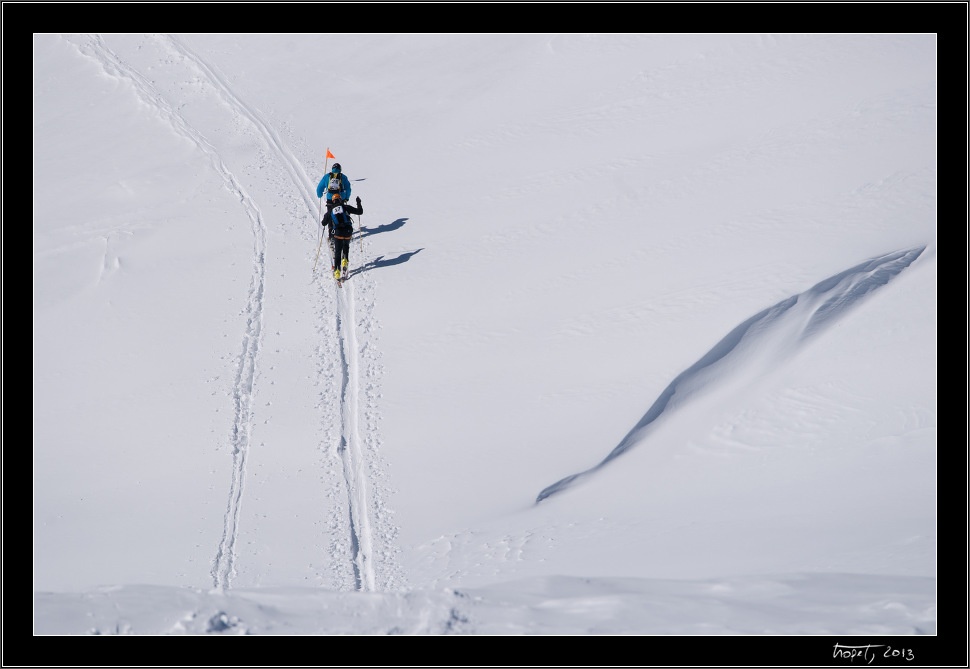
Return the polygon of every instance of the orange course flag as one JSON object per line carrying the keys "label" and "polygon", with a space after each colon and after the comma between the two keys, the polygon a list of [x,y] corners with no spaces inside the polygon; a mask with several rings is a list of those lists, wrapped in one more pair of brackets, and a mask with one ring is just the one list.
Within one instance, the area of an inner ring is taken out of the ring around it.
{"label": "orange course flag", "polygon": [[335,158],[328,148],[326,157],[329,158]]}

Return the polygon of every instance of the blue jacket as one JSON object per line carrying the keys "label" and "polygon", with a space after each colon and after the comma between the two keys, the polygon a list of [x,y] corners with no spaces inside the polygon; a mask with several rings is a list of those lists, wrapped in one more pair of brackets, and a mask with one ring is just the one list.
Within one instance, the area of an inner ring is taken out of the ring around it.
{"label": "blue jacket", "polygon": [[342,173],[337,174],[330,172],[322,178],[317,187],[317,195],[319,199],[325,195],[328,202],[332,199],[332,195],[327,191],[330,181],[334,176],[338,176],[341,184],[341,189],[340,193],[343,200],[348,202],[351,192],[351,186],[348,178]]}

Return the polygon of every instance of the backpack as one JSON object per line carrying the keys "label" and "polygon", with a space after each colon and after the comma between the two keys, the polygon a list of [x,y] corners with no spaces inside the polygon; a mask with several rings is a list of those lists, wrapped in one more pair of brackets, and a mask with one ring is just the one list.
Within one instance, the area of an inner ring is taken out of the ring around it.
{"label": "backpack", "polygon": [[332,228],[334,237],[342,239],[350,239],[353,234],[353,223],[348,213],[345,212],[342,205],[336,205],[331,211]]}
{"label": "backpack", "polygon": [[332,194],[341,192],[343,188],[339,173],[331,177],[329,182],[327,191]]}

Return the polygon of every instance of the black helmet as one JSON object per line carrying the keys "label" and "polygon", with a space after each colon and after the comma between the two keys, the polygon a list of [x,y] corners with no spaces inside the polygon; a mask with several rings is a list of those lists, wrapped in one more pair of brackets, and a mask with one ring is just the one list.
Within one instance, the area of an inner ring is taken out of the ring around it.
{"label": "black helmet", "polygon": [[338,163],[334,163],[333,167],[332,168],[332,172],[339,173],[341,172],[341,165]]}

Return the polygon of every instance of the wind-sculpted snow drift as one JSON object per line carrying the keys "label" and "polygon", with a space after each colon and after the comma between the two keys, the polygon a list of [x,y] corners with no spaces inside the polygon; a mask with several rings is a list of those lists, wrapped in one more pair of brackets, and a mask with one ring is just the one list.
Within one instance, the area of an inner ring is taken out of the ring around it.
{"label": "wind-sculpted snow drift", "polygon": [[827,278],[803,293],[788,298],[758,313],[737,326],[700,359],[671,382],[640,420],[601,462],[588,470],[568,476],[545,488],[538,495],[536,503],[564,490],[592,474],[646,438],[646,432],[657,419],[676,409],[697,392],[754,371],[753,357],[775,364],[789,357],[836,320],[868,293],[888,283],[918,258],[926,248],[922,247],[897,251],[874,258]]}

